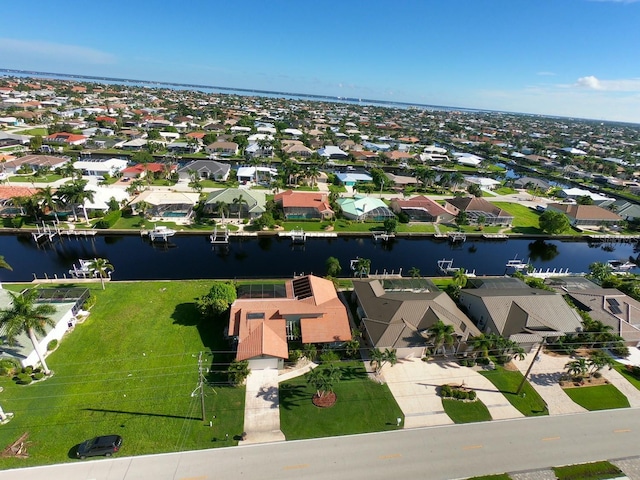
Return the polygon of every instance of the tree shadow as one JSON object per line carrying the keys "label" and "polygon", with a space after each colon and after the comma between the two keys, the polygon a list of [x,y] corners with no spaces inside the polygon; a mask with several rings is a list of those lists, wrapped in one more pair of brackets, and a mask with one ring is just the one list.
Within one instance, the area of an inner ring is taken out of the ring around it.
{"label": "tree shadow", "polygon": [[279,388],[276,386],[268,386],[270,387],[261,386],[255,397],[262,397],[267,402],[271,403],[270,408],[278,408],[279,404]]}
{"label": "tree shadow", "polygon": [[562,374],[558,372],[553,373],[535,373],[530,374],[529,379],[530,383],[537,385],[542,386],[558,385],[560,377]]}
{"label": "tree shadow", "polygon": [[280,406],[287,410],[292,410],[297,407],[298,407],[304,403],[311,402],[312,397],[303,385],[292,385],[282,384],[279,390]]}
{"label": "tree shadow", "polygon": [[105,409],[89,408],[85,408],[81,410],[93,412],[111,413],[132,415],[141,416],[155,417],[170,418],[186,420],[196,420],[201,421],[200,416],[193,417],[178,415],[163,414],[142,412],[129,411],[119,410]]}

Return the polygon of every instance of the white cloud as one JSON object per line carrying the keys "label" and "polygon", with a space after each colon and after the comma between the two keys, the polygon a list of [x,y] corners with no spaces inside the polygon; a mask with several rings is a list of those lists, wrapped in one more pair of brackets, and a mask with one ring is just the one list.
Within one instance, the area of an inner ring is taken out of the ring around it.
{"label": "white cloud", "polygon": [[42,58],[69,63],[96,64],[112,64],[116,62],[116,57],[110,53],[87,47],[75,45],[71,45],[39,41],[33,41],[5,38],[0,38],[0,52],[7,55],[36,58]]}
{"label": "white cloud", "polygon": [[640,92],[640,78],[623,79],[613,80],[601,80],[596,77],[591,75],[591,76],[580,77],[573,86],[594,90],[606,91],[629,92]]}
{"label": "white cloud", "polygon": [[538,74],[536,75],[541,76],[555,76],[556,74],[556,73],[548,71],[541,71],[536,73]]}

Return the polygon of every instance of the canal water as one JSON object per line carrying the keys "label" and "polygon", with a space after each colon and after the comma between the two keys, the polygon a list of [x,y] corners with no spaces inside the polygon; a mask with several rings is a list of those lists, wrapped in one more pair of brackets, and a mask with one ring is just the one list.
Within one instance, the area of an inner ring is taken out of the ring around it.
{"label": "canal water", "polygon": [[376,242],[370,237],[308,238],[305,245],[292,245],[290,239],[277,237],[232,237],[228,246],[211,245],[206,235],[173,236],[169,243],[153,244],[137,235],[110,235],[91,238],[59,238],[51,243],[37,244],[29,234],[21,235],[0,235],[0,253],[14,270],[0,270],[0,281],[30,281],[36,276],[40,278],[57,276],[61,279],[79,259],[105,258],[116,268],[111,277],[115,280],[225,278],[258,278],[289,277],[295,274],[310,273],[326,275],[325,262],[331,256],[339,258],[343,276],[349,276],[350,260],[360,257],[370,259],[372,273],[402,273],[408,276],[408,270],[416,266],[424,276],[440,275],[437,265],[439,259],[453,260],[454,268],[463,268],[478,275],[501,275],[505,273],[505,263],[514,258],[530,261],[536,268],[565,269],[575,273],[588,272],[589,263],[620,259],[637,259],[638,249],[635,243],[591,244],[586,242],[540,241],[517,239],[497,241],[474,239],[458,244],[431,238],[397,238],[387,243]]}

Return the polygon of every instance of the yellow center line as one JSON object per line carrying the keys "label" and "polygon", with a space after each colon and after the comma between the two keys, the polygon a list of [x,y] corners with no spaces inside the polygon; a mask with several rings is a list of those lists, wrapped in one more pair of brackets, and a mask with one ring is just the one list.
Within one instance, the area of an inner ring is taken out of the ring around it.
{"label": "yellow center line", "polygon": [[291,465],[283,467],[284,470],[291,470],[308,468],[310,466],[307,464],[301,464],[297,465]]}
{"label": "yellow center line", "polygon": [[629,429],[618,429],[613,431],[615,432],[613,433],[624,433],[631,432],[631,430]]}
{"label": "yellow center line", "polygon": [[558,436],[554,437],[550,437],[542,438],[542,441],[551,441],[558,440],[561,438]]}
{"label": "yellow center line", "polygon": [[400,454],[390,454],[388,455],[383,455],[379,456],[379,459],[384,460],[389,459],[400,458],[403,456]]}
{"label": "yellow center line", "polygon": [[484,447],[481,445],[472,445],[468,446],[464,446],[463,448],[464,450],[479,449]]}

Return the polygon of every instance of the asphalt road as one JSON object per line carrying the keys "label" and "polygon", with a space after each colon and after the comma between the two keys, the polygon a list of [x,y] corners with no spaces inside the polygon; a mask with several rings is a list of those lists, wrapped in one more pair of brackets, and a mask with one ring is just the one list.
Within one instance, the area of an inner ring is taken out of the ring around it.
{"label": "asphalt road", "polygon": [[[0,472],[0,479],[60,480],[157,480],[258,479],[262,480],[313,479],[333,480],[413,478],[428,479],[453,479],[491,473],[513,472],[599,460],[636,456],[640,454],[637,437],[640,432],[640,409],[621,409],[617,410],[562,416],[529,418],[352,436],[206,450],[159,455],[76,461],[68,464]],[[126,439],[122,453],[126,455]]]}

